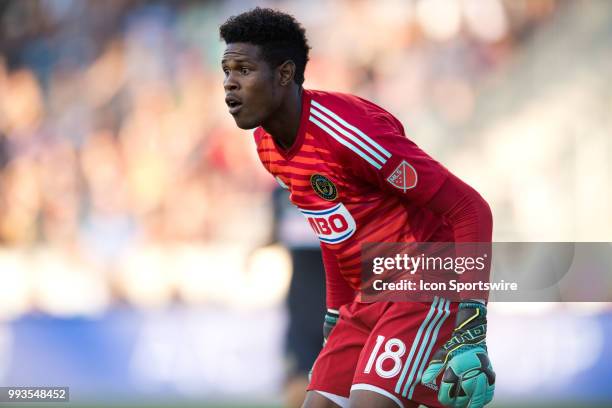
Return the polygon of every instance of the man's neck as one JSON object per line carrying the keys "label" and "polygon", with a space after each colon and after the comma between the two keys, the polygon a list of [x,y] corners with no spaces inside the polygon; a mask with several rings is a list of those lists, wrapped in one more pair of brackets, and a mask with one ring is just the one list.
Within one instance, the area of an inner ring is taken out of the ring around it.
{"label": "man's neck", "polygon": [[274,115],[274,117],[262,126],[266,132],[270,134],[276,143],[285,150],[289,150],[294,144],[296,140],[300,124],[302,105],[303,88],[300,85],[290,92]]}

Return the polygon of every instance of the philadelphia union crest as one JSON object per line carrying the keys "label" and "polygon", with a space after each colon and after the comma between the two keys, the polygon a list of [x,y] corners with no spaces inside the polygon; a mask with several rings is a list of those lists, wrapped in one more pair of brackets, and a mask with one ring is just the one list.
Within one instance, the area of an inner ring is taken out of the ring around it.
{"label": "philadelphia union crest", "polygon": [[313,189],[317,195],[324,199],[328,201],[332,201],[336,199],[338,195],[336,186],[326,177],[320,174],[314,173],[310,178],[310,182]]}

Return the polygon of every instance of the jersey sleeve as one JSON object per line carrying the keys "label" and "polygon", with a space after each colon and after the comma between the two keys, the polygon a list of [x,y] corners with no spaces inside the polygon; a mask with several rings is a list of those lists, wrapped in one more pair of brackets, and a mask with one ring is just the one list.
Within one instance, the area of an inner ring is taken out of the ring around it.
{"label": "jersey sleeve", "polygon": [[492,241],[492,235],[493,221],[491,209],[488,204],[477,191],[452,174],[450,174],[446,180],[429,202],[425,204],[426,207],[446,220],[453,230],[455,242],[478,243],[488,243]]}
{"label": "jersey sleeve", "polygon": [[362,128],[346,129],[349,136],[341,139],[345,147],[342,155],[344,164],[351,169],[357,180],[363,180],[382,190],[402,197],[419,205],[427,203],[435,194],[448,176],[448,170],[428,155],[413,142],[404,135],[403,127],[396,119],[385,115],[374,115]]}
{"label": "jersey sleeve", "polygon": [[364,180],[377,188],[402,197],[420,206],[425,207],[444,218],[453,231],[455,242],[491,242],[492,218],[489,206],[475,190],[452,174],[443,166],[428,155],[413,142],[405,137],[403,128],[397,119],[388,114],[376,114],[368,122],[363,124],[364,132],[353,126],[351,144],[345,144],[344,157],[345,165],[352,170],[356,181]]}
{"label": "jersey sleeve", "polygon": [[324,264],[326,279],[326,302],[327,308],[337,310],[343,305],[352,302],[355,297],[355,292],[341,275],[339,265],[334,254],[330,249],[325,247],[325,245],[321,245],[323,264]]}
{"label": "jersey sleeve", "polygon": [[[488,204],[477,191],[450,173],[449,176],[431,200],[426,204],[427,208],[445,219],[453,231],[454,239],[458,244],[455,248],[457,257],[474,259],[484,255],[486,259],[484,269],[478,270],[478,268],[468,269],[462,274],[457,276],[458,280],[467,283],[472,283],[479,280],[486,281],[490,278],[490,264],[492,253],[492,235],[493,221],[491,209]],[[488,291],[477,290],[463,290],[458,294],[463,300],[470,299],[487,300],[489,295]]]}

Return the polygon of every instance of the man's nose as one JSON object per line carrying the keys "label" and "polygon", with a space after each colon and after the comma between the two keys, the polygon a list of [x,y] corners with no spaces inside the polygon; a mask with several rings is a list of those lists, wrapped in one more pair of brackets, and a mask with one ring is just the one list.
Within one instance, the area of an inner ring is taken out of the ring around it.
{"label": "man's nose", "polygon": [[224,83],[224,89],[227,91],[231,91],[239,89],[239,84],[235,79],[232,73],[231,73],[225,78]]}

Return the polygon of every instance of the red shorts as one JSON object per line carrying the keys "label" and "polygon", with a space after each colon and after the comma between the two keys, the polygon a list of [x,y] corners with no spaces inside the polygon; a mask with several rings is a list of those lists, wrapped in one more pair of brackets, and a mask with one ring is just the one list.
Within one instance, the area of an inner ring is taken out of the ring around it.
{"label": "red shorts", "polygon": [[421,404],[431,407],[442,407],[437,398],[437,390],[421,385],[420,379],[433,353],[449,339],[454,327],[457,304],[437,297],[432,303],[421,303],[401,302],[351,303],[340,308],[340,318],[314,365],[310,384],[308,390],[320,391],[348,398],[351,390],[371,390],[384,395],[395,401],[401,408],[415,407]]}

